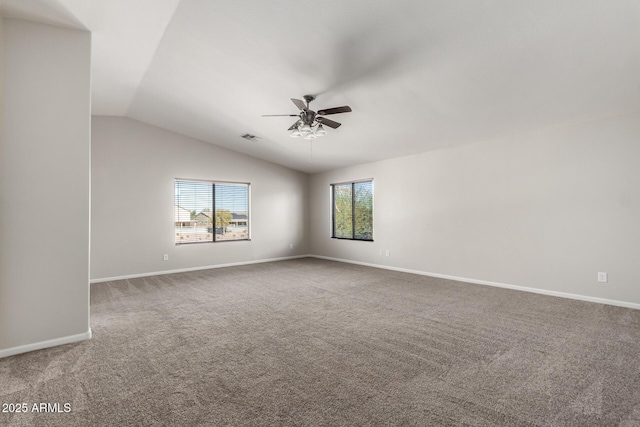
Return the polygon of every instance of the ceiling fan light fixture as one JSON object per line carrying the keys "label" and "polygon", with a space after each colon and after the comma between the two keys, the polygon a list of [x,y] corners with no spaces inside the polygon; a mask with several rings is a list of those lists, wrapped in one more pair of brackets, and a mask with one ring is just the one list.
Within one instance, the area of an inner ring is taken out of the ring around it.
{"label": "ceiling fan light fixture", "polygon": [[305,123],[300,129],[300,132],[305,136],[312,133],[313,131],[310,125]]}
{"label": "ceiling fan light fixture", "polygon": [[319,124],[315,132],[316,136],[323,136],[327,134],[327,133],[322,124]]}
{"label": "ceiling fan light fixture", "polygon": [[312,132],[307,134],[304,137],[305,140],[311,140],[316,139],[316,134]]}
{"label": "ceiling fan light fixture", "polygon": [[294,137],[298,137],[302,136],[302,134],[299,129],[295,129],[291,132],[290,136],[296,138]]}

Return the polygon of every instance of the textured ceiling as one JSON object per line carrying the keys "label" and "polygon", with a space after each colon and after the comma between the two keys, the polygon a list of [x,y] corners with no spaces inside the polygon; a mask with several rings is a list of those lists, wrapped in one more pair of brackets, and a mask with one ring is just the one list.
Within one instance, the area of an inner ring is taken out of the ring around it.
{"label": "textured ceiling", "polygon": [[[528,132],[542,128],[583,121],[640,109],[640,3],[636,0],[554,0],[416,1],[352,0],[348,1],[270,0],[217,1],[205,0],[0,0],[2,14],[92,30],[92,108],[95,115],[122,115],[302,171],[315,172]],[[350,105],[354,112],[330,117],[344,124],[313,142],[290,138],[287,129],[296,119],[287,117],[264,118],[260,115],[296,113],[297,109],[289,100],[307,94],[319,95],[312,109]],[[261,139],[250,142],[239,137],[248,132]]]}

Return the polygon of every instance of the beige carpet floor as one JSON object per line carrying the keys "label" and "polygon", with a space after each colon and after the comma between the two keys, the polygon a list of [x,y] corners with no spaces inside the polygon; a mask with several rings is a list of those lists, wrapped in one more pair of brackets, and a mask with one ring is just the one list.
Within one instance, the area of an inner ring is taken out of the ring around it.
{"label": "beige carpet floor", "polygon": [[244,425],[288,425],[553,426],[640,426],[640,311],[314,259],[295,260],[93,284],[91,290],[92,340],[0,359],[0,403],[69,403],[70,413],[0,413],[0,424],[13,426]]}

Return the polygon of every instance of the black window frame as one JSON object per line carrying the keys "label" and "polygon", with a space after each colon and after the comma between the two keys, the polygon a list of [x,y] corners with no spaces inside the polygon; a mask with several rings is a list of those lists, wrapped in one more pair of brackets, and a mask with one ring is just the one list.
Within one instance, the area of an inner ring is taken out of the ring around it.
{"label": "black window frame", "polygon": [[[373,236],[374,212],[374,178],[369,178],[367,179],[363,179],[330,184],[331,204],[331,238],[335,239],[373,242],[374,240]],[[360,183],[371,183],[371,238],[369,239],[356,237],[356,220],[357,215],[354,214],[356,210],[355,185]],[[351,237],[346,237],[336,236],[336,213],[335,190],[336,186],[344,186],[346,185],[351,185],[351,219],[352,223],[351,230]]]}
{"label": "black window frame", "polygon": [[[251,228],[250,224],[251,212],[251,183],[247,182],[212,180],[174,178],[174,244],[178,246],[205,243],[213,243],[230,242],[247,241],[251,241]],[[211,202],[212,224],[211,239],[207,240],[189,241],[180,242],[176,237],[176,223],[180,222],[177,213],[179,208],[186,209],[178,204],[178,200],[176,190],[178,182],[204,184],[211,185]],[[217,239],[216,214],[216,185],[246,185],[247,190],[246,211],[247,234],[246,238],[237,238]]]}

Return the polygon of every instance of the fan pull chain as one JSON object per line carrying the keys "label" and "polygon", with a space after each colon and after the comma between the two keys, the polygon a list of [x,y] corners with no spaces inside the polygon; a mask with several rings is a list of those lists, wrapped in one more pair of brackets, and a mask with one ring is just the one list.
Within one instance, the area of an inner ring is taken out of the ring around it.
{"label": "fan pull chain", "polygon": [[310,154],[309,163],[313,163],[313,140],[310,140]]}

